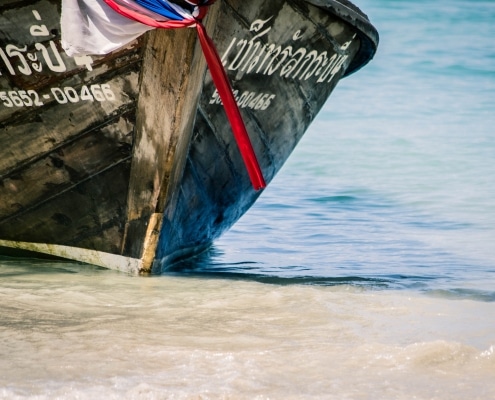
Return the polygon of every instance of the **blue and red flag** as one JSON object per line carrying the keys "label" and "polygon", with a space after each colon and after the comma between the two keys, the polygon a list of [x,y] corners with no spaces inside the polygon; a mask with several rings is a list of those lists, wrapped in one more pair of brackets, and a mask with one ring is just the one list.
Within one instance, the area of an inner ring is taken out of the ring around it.
{"label": "blue and red flag", "polygon": [[165,0],[103,0],[114,10],[125,17],[155,28],[168,29],[186,27],[196,27],[201,46],[215,86],[222,101],[234,135],[253,187],[257,190],[264,188],[266,184],[249,137],[233,94],[232,88],[217,51],[202,22],[207,12],[208,6],[213,4],[216,0],[182,0],[184,7],[171,1]]}

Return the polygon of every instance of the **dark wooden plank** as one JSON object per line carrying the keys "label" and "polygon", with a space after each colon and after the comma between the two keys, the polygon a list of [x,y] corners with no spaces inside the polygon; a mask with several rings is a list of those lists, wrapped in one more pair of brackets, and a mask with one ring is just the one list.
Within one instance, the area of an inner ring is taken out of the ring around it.
{"label": "dark wooden plank", "polygon": [[138,77],[140,66],[142,41],[136,41],[126,48],[105,57],[68,57],[60,46],[60,0],[38,0],[26,2],[18,1],[15,6],[2,6],[0,16],[0,148],[8,148],[0,161],[0,176],[29,161],[39,153],[44,154],[54,149],[66,140],[70,140],[78,134],[98,125],[107,115],[111,118],[117,114],[124,112],[133,105],[138,93]]}
{"label": "dark wooden plank", "polygon": [[83,182],[53,199],[38,206],[0,225],[0,238],[7,240],[40,243],[46,243],[81,247],[116,254],[120,254],[126,215],[126,206],[125,201],[128,189],[128,179],[130,171],[130,159],[120,163]]}
{"label": "dark wooden plank", "polygon": [[[0,132],[0,148],[7,149],[0,160],[0,177],[7,174],[13,170],[35,158],[55,150],[64,143],[73,139],[83,132],[97,127],[134,107],[138,88],[138,72],[131,70],[126,74],[103,81],[108,85],[114,97],[111,101],[106,99],[102,102],[92,101],[80,101],[76,103],[66,102],[63,106],[52,100],[50,104],[16,118],[7,120]],[[80,93],[81,87],[71,86]],[[61,96],[60,92],[56,93]]]}
{"label": "dark wooden plank", "polygon": [[102,127],[89,132],[72,142],[67,143],[48,155],[12,173],[0,180],[0,224],[17,215],[68,190],[108,168],[131,156],[134,122],[133,124],[134,113],[130,112],[119,117]]}

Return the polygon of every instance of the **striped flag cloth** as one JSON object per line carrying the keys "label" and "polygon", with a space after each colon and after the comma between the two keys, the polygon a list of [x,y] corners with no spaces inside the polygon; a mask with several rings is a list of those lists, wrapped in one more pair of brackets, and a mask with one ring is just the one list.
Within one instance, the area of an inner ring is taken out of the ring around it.
{"label": "striped flag cloth", "polygon": [[238,106],[233,95],[231,86],[217,51],[212,41],[207,34],[201,19],[206,15],[207,9],[215,0],[181,0],[185,7],[174,2],[166,0],[104,0],[107,4],[121,15],[149,26],[166,29],[184,27],[196,27],[202,48],[213,80],[223,104],[250,179],[255,191],[267,186],[247,132]]}
{"label": "striped flag cloth", "polygon": [[[233,95],[233,91],[217,51],[202,22],[207,12],[208,7],[217,0],[64,0],[62,11],[62,31],[63,37],[62,44],[68,54],[84,51],[98,46],[98,39],[107,35],[111,44],[102,49],[98,48],[92,54],[105,54],[113,45],[116,49],[121,42],[133,40],[142,33],[151,28],[169,29],[187,27],[195,27],[213,80],[223,104],[235,138],[252,184],[255,190],[265,188],[266,184],[238,106]],[[76,32],[70,18],[87,25],[81,30],[88,35],[86,39]],[[102,1],[116,12],[114,16],[107,12]],[[72,41],[64,39],[64,29],[67,37],[71,37]],[[85,5],[85,10],[80,9],[80,1]],[[85,42],[78,47],[77,42],[81,40]],[[92,12],[94,19],[88,18]],[[124,20],[117,19],[124,16]]]}

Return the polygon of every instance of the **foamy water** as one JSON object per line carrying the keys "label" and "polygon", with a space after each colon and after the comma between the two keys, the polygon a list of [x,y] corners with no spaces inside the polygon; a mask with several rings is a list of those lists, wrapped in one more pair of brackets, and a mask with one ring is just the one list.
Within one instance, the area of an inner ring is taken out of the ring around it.
{"label": "foamy water", "polygon": [[495,359],[493,325],[495,310],[493,303],[422,296],[401,291],[377,291],[344,285],[332,287],[296,285],[282,286],[239,280],[168,277],[136,278],[109,271],[82,268],[74,264],[31,265],[28,272],[15,263],[1,264],[0,321],[0,397],[7,399],[198,399],[286,399],[309,398],[350,399],[495,399]]}

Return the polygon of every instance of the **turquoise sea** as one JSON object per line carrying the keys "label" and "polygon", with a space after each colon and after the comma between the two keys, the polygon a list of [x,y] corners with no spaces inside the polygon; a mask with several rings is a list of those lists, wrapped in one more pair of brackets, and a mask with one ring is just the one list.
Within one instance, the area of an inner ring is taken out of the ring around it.
{"label": "turquoise sea", "polygon": [[341,82],[319,117],[285,167],[250,213],[228,234],[216,244],[211,262],[201,269],[202,274],[214,271],[230,272],[234,263],[236,272],[265,276],[312,278],[319,282],[331,284],[335,278],[346,279],[366,285],[427,291],[444,291],[453,296],[465,296],[487,301],[495,301],[495,2],[447,0],[434,1],[361,1],[356,2],[368,13],[381,35],[379,50],[374,60],[359,72]]}
{"label": "turquoise sea", "polygon": [[182,263],[162,276],[136,277],[79,264],[0,259],[0,399],[495,399],[495,1],[461,0],[355,0],[379,30],[381,43],[375,59],[359,72],[341,81],[296,151],[253,208],[205,254]]}

